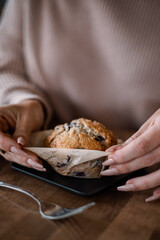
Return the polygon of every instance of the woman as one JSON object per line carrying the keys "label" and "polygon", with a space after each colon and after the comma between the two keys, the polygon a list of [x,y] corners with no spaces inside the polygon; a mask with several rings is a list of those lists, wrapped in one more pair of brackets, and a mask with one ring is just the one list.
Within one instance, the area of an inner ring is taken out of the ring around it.
{"label": "woman", "polygon": [[[160,92],[160,70],[159,66],[160,48],[160,28],[159,24],[160,12],[159,3],[134,0],[129,1],[125,0],[119,2],[110,0],[106,1],[102,0],[77,1],[67,0],[60,1],[56,0],[40,1],[32,1],[10,0],[7,4],[3,14],[0,26],[0,138],[1,153],[7,160],[16,162],[25,166],[34,168],[41,171],[45,171],[41,161],[34,155],[22,148],[27,145],[31,132],[46,127],[58,117],[63,122],[67,122],[74,118],[85,117],[100,121],[110,128],[121,128],[140,129],[121,146],[115,146],[108,150],[110,158],[103,165],[110,165],[109,170],[101,172],[104,176],[129,172],[159,163],[160,143]],[[160,197],[160,169],[145,176],[132,179],[117,189],[123,191],[131,191],[142,190],[154,187],[158,187],[147,201],[154,200]],[[11,134],[11,138],[7,133]]]}

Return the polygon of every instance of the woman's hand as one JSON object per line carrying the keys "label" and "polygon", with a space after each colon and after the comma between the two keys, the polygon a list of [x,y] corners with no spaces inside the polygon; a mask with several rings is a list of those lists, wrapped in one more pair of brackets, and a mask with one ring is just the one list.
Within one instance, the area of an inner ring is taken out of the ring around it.
{"label": "woman's hand", "polygon": [[[123,144],[114,146],[108,149],[107,151],[109,155],[108,160],[103,163],[104,166],[111,166],[106,170],[101,172],[101,175],[105,176],[116,175],[131,172],[136,170],[154,165],[160,163],[160,109],[154,113],[147,122],[145,122],[139,130]],[[118,190],[123,191],[132,191],[143,190],[155,187],[160,186],[160,169],[144,176],[131,179],[126,182],[126,185],[118,187]],[[160,188],[158,188],[153,192],[153,196],[145,200],[150,201],[160,198]]]}
{"label": "woman's hand", "polygon": [[42,163],[35,154],[23,149],[22,146],[26,146],[29,140],[30,135],[32,131],[38,130],[42,127],[44,120],[44,115],[43,108],[41,104],[38,100],[27,100],[17,104],[13,105],[9,105],[0,107],[0,154],[7,160],[23,165],[27,167],[33,168],[40,171],[44,171],[47,169],[43,168]]}

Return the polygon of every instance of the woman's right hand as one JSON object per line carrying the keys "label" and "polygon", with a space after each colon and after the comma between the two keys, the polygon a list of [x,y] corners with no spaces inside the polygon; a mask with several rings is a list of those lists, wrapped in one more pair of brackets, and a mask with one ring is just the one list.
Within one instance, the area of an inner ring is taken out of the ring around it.
{"label": "woman's right hand", "polygon": [[40,171],[46,171],[40,159],[34,154],[29,151],[23,149],[22,147],[27,145],[30,135],[33,131],[40,130],[43,124],[44,120],[44,113],[42,105],[38,100],[26,100],[18,104],[3,106],[0,107],[0,153],[6,160],[17,163],[30,168],[33,168]]}

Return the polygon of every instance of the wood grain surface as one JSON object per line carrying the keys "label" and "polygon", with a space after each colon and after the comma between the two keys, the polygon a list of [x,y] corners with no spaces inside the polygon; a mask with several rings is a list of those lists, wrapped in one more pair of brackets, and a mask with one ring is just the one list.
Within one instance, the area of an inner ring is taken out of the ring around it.
{"label": "wood grain surface", "polygon": [[[40,216],[36,202],[27,196],[9,189],[0,188],[0,240],[53,240],[51,239],[62,240],[67,239],[74,240],[78,240],[82,239],[87,240],[91,240],[95,239],[100,240],[122,240],[130,240],[134,239],[139,240],[160,240],[160,200],[149,203],[144,202],[145,198],[152,194],[152,190],[137,192],[131,193],[133,192],[118,192],[115,187],[104,191],[91,197],[83,197],[32,177],[12,169],[9,163],[3,159],[0,159],[0,181],[2,181],[20,186],[32,191],[42,199],[68,207],[76,207],[93,201],[97,202],[95,206],[87,210],[81,214],[64,220],[54,221],[44,219]],[[127,132],[122,132],[118,135],[124,139],[128,137],[131,134]]]}

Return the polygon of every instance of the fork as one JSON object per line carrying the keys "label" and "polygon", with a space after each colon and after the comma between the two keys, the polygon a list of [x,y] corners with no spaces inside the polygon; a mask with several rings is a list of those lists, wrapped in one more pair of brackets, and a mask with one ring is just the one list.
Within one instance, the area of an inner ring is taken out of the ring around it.
{"label": "fork", "polygon": [[48,219],[53,220],[57,220],[67,218],[74,215],[81,213],[85,210],[95,205],[95,202],[92,202],[88,204],[84,205],[80,207],[71,209],[60,206],[54,203],[47,202],[42,200],[33,193],[30,191],[20,187],[0,181],[0,187],[3,187],[15,190],[23,193],[29,196],[37,202],[39,206],[39,211],[42,217]]}

